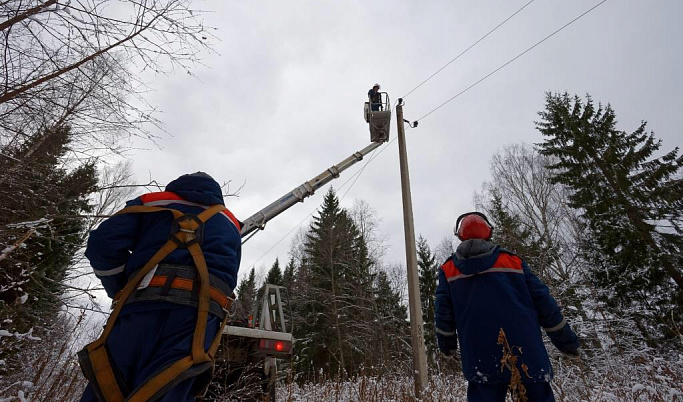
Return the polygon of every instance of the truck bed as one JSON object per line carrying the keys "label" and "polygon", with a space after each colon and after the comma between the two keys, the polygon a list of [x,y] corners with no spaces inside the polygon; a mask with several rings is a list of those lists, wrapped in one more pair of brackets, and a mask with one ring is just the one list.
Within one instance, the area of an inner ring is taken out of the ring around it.
{"label": "truck bed", "polygon": [[223,334],[227,335],[251,338],[262,339],[269,339],[286,341],[293,342],[293,337],[291,333],[287,333],[274,331],[243,327],[235,326],[231,326],[229,325],[225,327]]}

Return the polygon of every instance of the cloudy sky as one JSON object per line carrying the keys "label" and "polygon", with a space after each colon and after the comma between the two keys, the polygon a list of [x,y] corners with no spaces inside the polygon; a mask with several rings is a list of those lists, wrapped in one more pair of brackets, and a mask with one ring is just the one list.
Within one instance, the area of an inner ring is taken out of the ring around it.
{"label": "cloudy sky", "polygon": [[[377,81],[393,100],[405,96],[404,117],[416,121],[601,1],[597,0],[537,0],[456,61],[406,97],[408,93],[525,4],[528,0],[447,1],[317,1],[205,2],[196,5],[209,11],[205,23],[216,28],[215,54],[204,54],[204,65],[192,71],[196,78],[180,73],[148,79],[155,90],[148,99],[163,112],[159,115],[169,132],[154,145],[140,142],[137,146],[146,148],[130,155],[139,183],[152,177],[164,184],[185,172],[207,171],[220,182],[231,181],[232,191],[243,185],[238,196],[227,199],[228,207],[242,220],[369,143],[369,131],[361,113],[368,89]],[[609,0],[579,20],[420,121],[419,128],[406,130],[416,233],[424,235],[433,247],[451,233],[456,216],[473,208],[473,195],[489,177],[489,158],[507,144],[542,142],[533,122],[544,106],[544,91],[591,94],[596,101],[609,102],[617,112],[620,129],[631,131],[644,119],[667,150],[683,144],[683,45],[683,1]],[[366,164],[368,157],[332,183],[347,208],[364,199],[380,217],[379,231],[387,238],[385,264],[405,263],[397,141],[381,147],[359,177],[340,187]],[[295,228],[320,206],[325,189],[276,218],[243,247],[242,274],[252,267],[269,267],[277,257],[286,261]],[[391,139],[396,138],[396,120],[393,116]]]}

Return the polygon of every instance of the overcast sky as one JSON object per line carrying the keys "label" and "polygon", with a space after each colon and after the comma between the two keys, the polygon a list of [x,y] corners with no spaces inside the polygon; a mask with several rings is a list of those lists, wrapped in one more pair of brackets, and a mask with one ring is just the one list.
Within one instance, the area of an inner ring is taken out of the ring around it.
{"label": "overcast sky", "polygon": [[[185,172],[205,171],[221,182],[230,180],[233,191],[243,184],[238,196],[226,199],[228,207],[242,220],[369,143],[369,133],[362,112],[368,89],[378,81],[394,103],[525,4],[528,0],[447,1],[318,1],[204,2],[196,6],[213,11],[205,17],[206,24],[217,28],[216,55],[205,54],[202,66],[192,71],[196,78],[183,73],[152,77],[149,101],[163,111],[159,116],[170,134],[158,140],[159,149],[148,143],[136,144],[147,149],[130,154],[139,183],[151,176],[164,184]],[[644,119],[667,150],[683,144],[683,51],[683,1],[608,0],[590,13],[424,119],[417,128],[406,130],[416,235],[422,234],[433,247],[450,235],[457,215],[473,209],[473,195],[489,177],[489,159],[506,144],[542,142],[542,137],[533,124],[543,106],[545,91],[591,94],[596,101],[611,103],[617,114],[619,128],[631,132]],[[486,39],[405,98],[404,117],[415,121],[593,6],[600,0],[536,0]],[[388,238],[385,264],[405,263],[397,141],[380,147],[377,155],[352,186],[339,187],[363,167],[367,158],[332,182],[346,208],[361,198],[377,211],[380,233]],[[286,261],[293,236],[288,233],[320,206],[327,187],[270,222],[266,228],[243,246],[241,275],[253,266],[269,268],[276,257]],[[396,116],[392,116],[391,139],[396,137]]]}

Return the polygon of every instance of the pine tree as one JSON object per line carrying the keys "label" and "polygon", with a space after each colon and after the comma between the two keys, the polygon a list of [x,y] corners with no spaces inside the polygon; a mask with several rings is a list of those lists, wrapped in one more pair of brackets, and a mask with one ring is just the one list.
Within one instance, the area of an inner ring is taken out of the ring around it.
{"label": "pine tree", "polygon": [[237,320],[247,321],[250,314],[254,314],[253,308],[255,304],[257,296],[255,274],[255,269],[252,267],[247,277],[241,280],[236,290],[238,296],[236,302],[236,311],[235,315]]}
{"label": "pine tree", "polygon": [[366,301],[372,297],[372,284],[366,247],[359,239],[360,235],[348,212],[339,207],[339,201],[332,189],[325,196],[319,215],[314,218],[304,244],[304,260],[300,269],[307,277],[307,283],[304,288],[306,303],[297,303],[300,324],[295,326],[296,335],[302,356],[298,367],[301,372],[321,368],[332,375],[344,376],[355,371],[365,359],[363,344],[369,332],[368,325],[357,325],[371,321],[371,304]]}
{"label": "pine tree", "polygon": [[264,283],[276,285],[280,286],[283,285],[283,281],[282,272],[279,265],[279,259],[276,258],[275,262],[271,268],[268,272]]}
{"label": "pine tree", "polygon": [[[16,148],[5,146],[1,152],[8,157],[0,157],[0,171],[4,171],[7,160],[21,160],[29,148],[34,153],[4,184],[0,196],[0,247],[3,251],[3,256],[0,260],[0,304],[12,306],[8,309],[1,308],[3,315],[10,314],[15,331],[26,332],[30,327],[54,320],[60,307],[59,296],[63,293],[65,276],[74,263],[77,250],[83,245],[86,229],[86,219],[81,216],[93,209],[88,197],[95,189],[97,182],[96,170],[93,161],[75,162],[69,166],[65,161],[71,139],[70,127],[63,126],[46,130]],[[50,137],[50,141],[41,141],[45,136]],[[12,248],[19,243],[23,243],[21,247]]]}
{"label": "pine tree", "polygon": [[435,294],[438,283],[438,271],[439,267],[434,256],[425,239],[420,235],[417,242],[417,259],[419,279],[420,297],[422,305],[422,310],[424,326],[424,337],[430,364],[434,365],[434,357],[437,352],[437,348],[435,330],[435,318],[434,314],[435,308]]}
{"label": "pine tree", "polygon": [[[43,339],[64,327],[64,317],[59,314],[64,302],[68,275],[76,265],[78,251],[84,244],[89,222],[82,216],[93,210],[88,196],[95,190],[97,182],[96,170],[92,161],[67,161],[72,135],[68,126],[50,128],[34,136],[19,146],[5,145],[0,151],[0,172],[5,173],[6,179],[0,190],[0,318],[4,330],[14,333],[28,334]],[[22,372],[26,362],[21,356],[32,341],[30,337],[5,338],[0,353],[0,377]],[[29,149],[33,152],[30,158],[25,157]],[[21,159],[21,164],[11,164]],[[42,141],[49,137],[51,141]]]}
{"label": "pine tree", "polygon": [[[628,308],[634,300],[653,303],[657,311],[652,315],[662,317],[675,317],[674,327],[681,319],[683,277],[681,273],[683,242],[683,196],[683,182],[680,178],[683,156],[678,156],[678,147],[660,157],[653,157],[661,146],[661,140],[656,140],[653,133],[647,133],[645,121],[632,133],[616,130],[616,114],[610,106],[594,105],[589,95],[585,102],[576,96],[572,98],[566,94],[547,94],[545,111],[539,113],[542,119],[536,126],[546,138],[540,146],[540,152],[557,158],[558,162],[548,167],[554,171],[554,180],[569,187],[573,192],[570,196],[570,206],[581,209],[591,237],[584,243],[587,253],[600,268],[594,272],[595,281],[602,286],[614,290],[614,295],[605,295],[608,302]],[[642,332],[649,332],[644,326]]]}
{"label": "pine tree", "polygon": [[341,291],[339,282],[344,277],[343,273],[346,263],[352,259],[352,249],[353,239],[348,237],[342,228],[343,212],[339,206],[339,201],[331,189],[325,196],[319,215],[314,217],[304,245],[304,252],[306,256],[306,270],[308,274],[308,303],[304,305],[303,320],[306,324],[298,326],[296,338],[301,340],[300,345],[305,345],[309,361],[304,361],[300,369],[311,372],[321,368],[330,373],[340,373],[344,371],[346,364],[345,354],[348,355],[348,349],[344,343],[347,328],[343,326],[340,302]]}
{"label": "pine tree", "polygon": [[410,358],[410,329],[407,317],[407,308],[402,304],[400,295],[392,289],[391,283],[385,271],[378,271],[375,278],[374,285],[376,312],[374,320],[376,322],[375,335],[369,347],[373,349],[373,355],[377,356],[374,366],[383,366],[390,372],[403,362]]}
{"label": "pine tree", "polygon": [[295,279],[296,271],[296,265],[294,259],[291,257],[286,267],[282,276],[282,284],[289,290],[291,290],[293,283]]}

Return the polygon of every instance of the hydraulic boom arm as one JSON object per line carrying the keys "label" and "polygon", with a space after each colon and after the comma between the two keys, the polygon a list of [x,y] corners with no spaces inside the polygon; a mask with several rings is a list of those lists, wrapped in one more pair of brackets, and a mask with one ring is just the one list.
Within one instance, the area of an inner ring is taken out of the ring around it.
{"label": "hydraulic boom arm", "polygon": [[256,230],[264,228],[266,223],[298,202],[303,202],[305,198],[313,195],[315,191],[332,180],[339,177],[340,173],[347,169],[353,165],[382,144],[381,142],[374,142],[361,150],[356,152],[339,163],[330,167],[317,176],[310,180],[305,182],[266,207],[246,219],[243,223],[241,233],[244,243],[251,237],[246,237]]}

